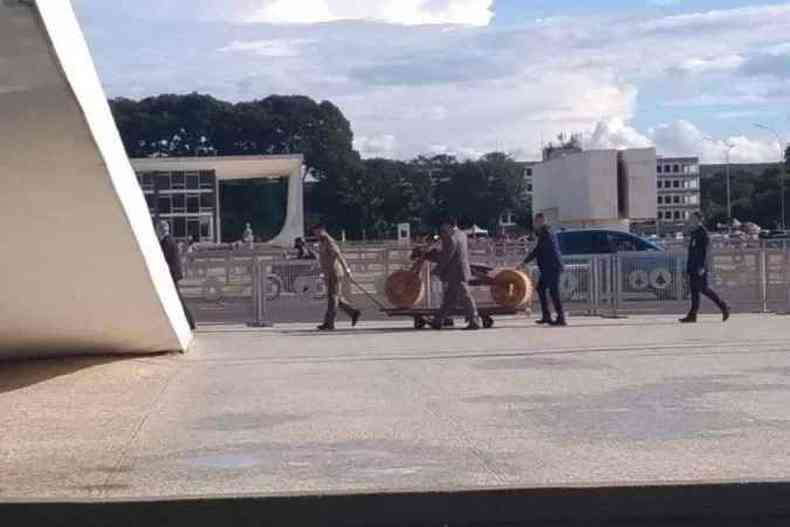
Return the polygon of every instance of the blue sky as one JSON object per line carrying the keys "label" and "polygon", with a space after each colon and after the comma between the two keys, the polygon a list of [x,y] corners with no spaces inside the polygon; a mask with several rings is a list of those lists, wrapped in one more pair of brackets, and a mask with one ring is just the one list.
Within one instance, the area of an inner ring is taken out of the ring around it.
{"label": "blue sky", "polygon": [[524,160],[538,157],[541,143],[561,133],[581,133],[588,148],[655,145],[661,155],[699,155],[706,161],[722,160],[726,142],[734,142],[733,159],[740,161],[771,161],[777,159],[780,145],[772,135],[753,126],[754,121],[773,126],[786,141],[790,134],[790,2],[751,2],[732,0],[609,0],[598,2],[573,2],[566,0],[242,0],[74,0],[108,94],[138,98],[161,93],[203,92],[232,101],[266,97],[273,93],[299,93],[335,102],[352,122],[357,148],[366,156],[409,157],[419,154],[448,153],[470,158],[499,147]]}

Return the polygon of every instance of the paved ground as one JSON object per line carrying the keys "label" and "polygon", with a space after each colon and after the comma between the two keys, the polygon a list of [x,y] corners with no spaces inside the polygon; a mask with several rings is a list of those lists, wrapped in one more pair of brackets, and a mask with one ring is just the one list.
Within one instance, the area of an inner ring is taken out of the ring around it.
{"label": "paved ground", "polygon": [[790,346],[787,342],[789,317],[740,315],[724,326],[712,315],[696,326],[678,326],[671,317],[636,317],[625,320],[573,318],[571,329],[540,329],[523,318],[505,320],[493,331],[414,332],[406,322],[386,322],[320,337],[303,325],[281,326],[269,331],[227,327],[203,328],[193,351],[185,355],[118,359],[88,359],[2,364],[0,377],[0,498],[171,496],[176,495],[452,488],[679,481],[790,479]]}

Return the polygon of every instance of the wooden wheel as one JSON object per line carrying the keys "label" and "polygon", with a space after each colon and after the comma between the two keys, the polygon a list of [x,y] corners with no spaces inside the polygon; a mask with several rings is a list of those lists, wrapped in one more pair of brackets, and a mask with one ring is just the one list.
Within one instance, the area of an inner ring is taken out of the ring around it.
{"label": "wooden wheel", "polygon": [[514,270],[502,270],[494,278],[494,282],[491,288],[491,294],[495,303],[501,306],[508,307],[518,307],[527,304],[531,299],[533,292],[533,287],[532,282],[528,276],[522,272]]}
{"label": "wooden wheel", "polygon": [[424,289],[422,281],[418,273],[408,271],[397,271],[388,277],[385,286],[385,291],[387,298],[392,305],[398,308],[410,308],[416,305],[423,299],[424,293]]}

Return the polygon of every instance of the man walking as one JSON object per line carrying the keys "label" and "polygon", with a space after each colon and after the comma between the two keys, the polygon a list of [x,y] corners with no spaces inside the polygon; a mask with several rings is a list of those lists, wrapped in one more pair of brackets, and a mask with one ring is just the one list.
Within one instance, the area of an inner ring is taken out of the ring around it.
{"label": "man walking", "polygon": [[702,222],[702,215],[698,212],[694,212],[690,219],[691,237],[689,245],[687,263],[687,271],[691,296],[691,309],[685,318],[680,319],[680,323],[696,323],[700,304],[700,294],[705,295],[717,305],[722,313],[722,318],[725,323],[731,314],[728,305],[709,287],[708,266],[707,262],[708,258],[709,237],[708,233]]}
{"label": "man walking", "polygon": [[158,224],[157,228],[162,251],[169,268],[179,299],[181,303],[190,328],[194,331],[195,327],[194,320],[190,311],[186,305],[180,291],[179,282],[183,277],[183,273],[181,260],[177,244],[170,233],[170,227],[167,221],[162,220]]}
{"label": "man walking", "polygon": [[[547,324],[553,326],[566,326],[567,324],[560,296],[559,287],[560,276],[564,269],[557,239],[547,223],[544,214],[539,213],[535,216],[534,225],[537,236],[537,245],[524,261],[524,266],[536,259],[540,273],[540,278],[537,286],[542,312],[542,318],[535,323],[539,324]],[[556,319],[552,321],[548,298],[549,293],[556,312]]]}
{"label": "man walking", "polygon": [[444,222],[440,229],[442,247],[438,255],[438,263],[433,272],[446,285],[441,306],[432,323],[433,328],[439,330],[443,328],[444,322],[456,306],[460,304],[468,321],[467,330],[476,330],[480,329],[479,317],[476,304],[471,294],[468,283],[471,278],[471,272],[468,253],[468,238],[454,223]]}
{"label": "man walking", "polygon": [[313,234],[319,241],[318,257],[327,290],[327,308],[323,324],[317,327],[319,331],[334,331],[338,306],[351,318],[352,327],[356,326],[361,315],[361,311],[355,308],[344,299],[342,291],[343,282],[346,278],[351,279],[351,271],[336,241],[331,237],[323,226],[318,225],[313,228]]}

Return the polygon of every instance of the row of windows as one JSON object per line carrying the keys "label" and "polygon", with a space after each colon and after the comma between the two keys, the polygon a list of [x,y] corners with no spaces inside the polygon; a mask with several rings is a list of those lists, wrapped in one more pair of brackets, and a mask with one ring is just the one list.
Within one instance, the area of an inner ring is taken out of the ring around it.
{"label": "row of windows", "polygon": [[698,204],[699,200],[697,195],[671,195],[667,196],[658,196],[657,201],[658,205],[683,204],[687,204],[694,205]]}
{"label": "row of windows", "polygon": [[204,240],[213,241],[213,220],[209,217],[194,218],[177,217],[173,218],[159,218],[169,223],[174,238],[179,239],[191,239],[195,241],[199,241]]}
{"label": "row of windows", "polygon": [[193,214],[204,212],[213,213],[215,206],[215,195],[208,193],[202,193],[200,194],[172,194],[155,196],[154,194],[146,194],[146,199],[149,210],[152,214],[188,213]]}
{"label": "row of windows", "polygon": [[660,163],[657,167],[657,173],[698,173],[698,169],[697,165],[666,164],[662,165]]}
{"label": "row of windows", "polygon": [[179,171],[173,172],[149,172],[138,174],[138,180],[144,191],[163,190],[214,190],[216,178],[214,171],[187,172]]}
{"label": "row of windows", "polygon": [[659,179],[657,182],[657,189],[683,189],[687,188],[694,189],[698,188],[698,184],[696,179],[692,180],[666,180]]}
{"label": "row of windows", "polygon": [[687,220],[690,218],[690,211],[685,211],[675,210],[673,211],[658,211],[657,217],[660,220],[676,221]]}

